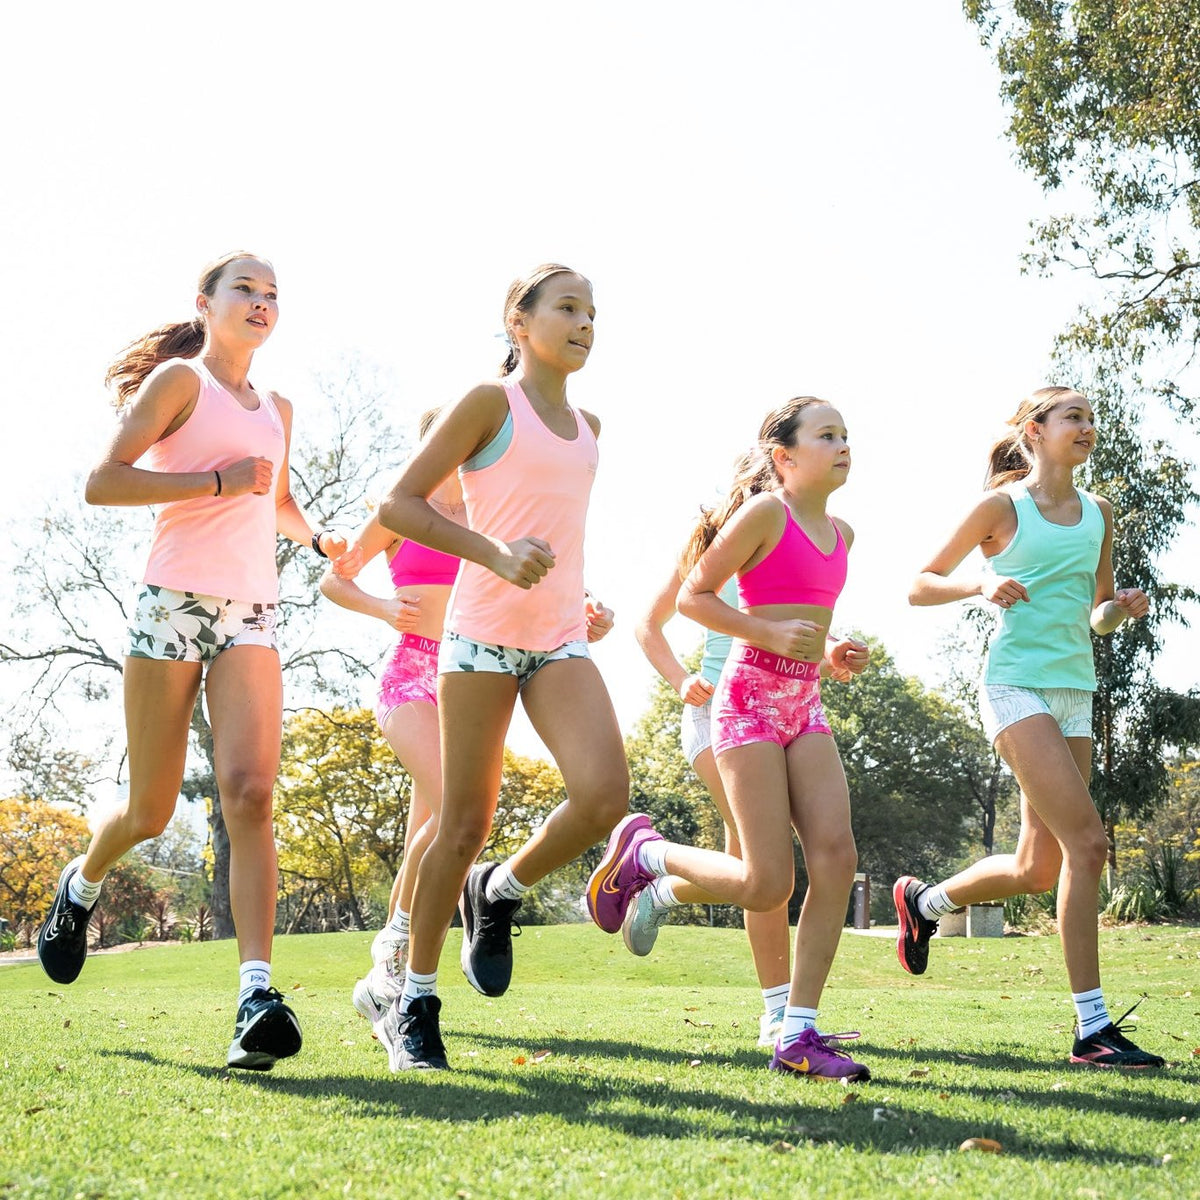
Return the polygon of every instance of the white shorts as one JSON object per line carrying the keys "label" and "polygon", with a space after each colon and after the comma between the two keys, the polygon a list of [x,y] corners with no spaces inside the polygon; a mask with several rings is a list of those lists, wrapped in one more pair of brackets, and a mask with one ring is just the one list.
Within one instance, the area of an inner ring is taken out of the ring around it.
{"label": "white shorts", "polygon": [[986,735],[991,743],[1006,728],[1032,715],[1049,715],[1055,720],[1066,738],[1091,738],[1093,692],[1074,688],[1031,688],[1012,685],[983,683],[979,690],[979,707]]}
{"label": "white shorts", "polygon": [[680,733],[681,749],[689,764],[693,766],[698,756],[712,745],[711,722],[711,701],[699,706],[684,703],[681,716]]}

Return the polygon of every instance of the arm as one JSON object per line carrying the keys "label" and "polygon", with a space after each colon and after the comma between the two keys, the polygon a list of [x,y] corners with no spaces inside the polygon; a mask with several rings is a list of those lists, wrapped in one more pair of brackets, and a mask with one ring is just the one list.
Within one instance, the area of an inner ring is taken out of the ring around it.
{"label": "arm", "polygon": [[635,627],[635,636],[645,656],[662,678],[668,682],[685,703],[700,706],[710,699],[715,689],[712,684],[699,675],[689,675],[672,650],[663,633],[664,626],[676,611],[675,600],[681,582],[677,572],[673,571],[653,600],[651,606]]}
{"label": "arm", "polygon": [[1090,623],[1092,629],[1098,636],[1105,636],[1113,632],[1127,619],[1139,619],[1147,615],[1149,608],[1149,600],[1141,590],[1136,588],[1115,590],[1112,561],[1113,514],[1110,502],[1104,499],[1098,499],[1105,523],[1105,531],[1097,573],[1097,583]]}
{"label": "arm", "polygon": [[486,383],[475,388],[440,417],[380,506],[379,519],[384,528],[421,544],[477,563],[524,590],[534,586],[554,565],[553,549],[543,540],[531,535],[508,544],[451,521],[428,504],[428,497],[457,468],[490,441],[502,426],[508,405],[502,386]]}
{"label": "arm", "polygon": [[910,589],[909,603],[918,606],[938,605],[976,596],[980,596],[1003,607],[1008,607],[1019,600],[1029,602],[1028,591],[1018,581],[1005,577],[978,576],[955,580],[948,578],[974,548],[998,544],[1007,526],[1011,526],[1013,520],[1011,500],[1002,492],[992,491],[985,494],[921,571]]}
{"label": "arm", "polygon": [[[284,454],[275,489],[277,514],[276,527],[279,533],[302,546],[311,546],[315,531],[308,518],[290,491],[290,478],[289,459],[293,412],[291,402],[273,393],[273,398],[283,423],[285,440]],[[319,543],[322,550],[335,566],[351,576],[362,566],[355,555],[348,555],[346,539],[339,534],[329,531],[321,531]]]}
{"label": "arm", "polygon": [[[85,486],[85,501],[93,505],[136,506],[167,503],[218,494],[216,471],[169,473],[143,469],[133,466],[153,444],[180,428],[192,413],[199,393],[199,380],[192,369],[180,363],[171,363],[152,372],[132,401],[122,409],[117,430],[100,463],[90,473]],[[221,470],[221,496],[232,496],[251,492],[262,496],[270,490],[272,468],[268,459],[255,457],[243,459]]]}
{"label": "arm", "polygon": [[[327,599],[351,611],[382,620],[391,627],[401,632],[414,627],[419,616],[420,597],[397,595],[382,598],[366,592],[353,580],[339,576],[331,563],[320,581],[320,590]],[[361,566],[383,552],[389,558],[398,546],[399,540],[381,527],[376,516],[372,516],[362,528],[352,544],[352,548],[361,551]]]}
{"label": "arm", "polygon": [[683,583],[676,601],[678,611],[708,628],[757,645],[787,657],[810,659],[823,651],[819,625],[805,620],[771,620],[750,614],[725,604],[716,593],[733,574],[757,560],[765,550],[778,542],[786,518],[781,502],[771,494],[759,494],[746,503],[722,529]]}

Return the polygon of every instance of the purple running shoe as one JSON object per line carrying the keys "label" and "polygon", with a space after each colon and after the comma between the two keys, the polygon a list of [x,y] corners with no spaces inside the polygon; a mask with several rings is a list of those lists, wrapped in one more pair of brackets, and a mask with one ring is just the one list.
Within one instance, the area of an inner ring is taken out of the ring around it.
{"label": "purple running shoe", "polygon": [[654,879],[638,865],[637,853],[640,846],[649,840],[662,840],[661,835],[654,831],[648,815],[637,813],[626,816],[613,830],[600,863],[589,879],[586,895],[588,910],[596,924],[605,932],[616,933],[621,929],[626,910],[633,896]]}
{"label": "purple running shoe", "polygon": [[823,1036],[814,1029],[808,1029],[786,1046],[776,1042],[769,1069],[781,1072],[805,1075],[823,1079],[865,1081],[870,1078],[869,1068],[851,1059],[849,1055],[835,1048],[836,1036]]}

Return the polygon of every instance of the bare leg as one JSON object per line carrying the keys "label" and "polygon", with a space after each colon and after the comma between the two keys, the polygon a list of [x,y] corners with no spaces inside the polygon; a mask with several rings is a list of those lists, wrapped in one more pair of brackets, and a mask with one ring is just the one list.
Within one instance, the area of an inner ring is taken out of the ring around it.
{"label": "bare leg", "polygon": [[282,683],[278,653],[266,646],[235,646],[219,654],[208,670],[206,696],[213,736],[215,768],[223,815],[230,839],[230,899],[241,961],[256,960],[270,961],[278,888],[278,869],[272,823],[273,790],[279,766],[282,716]]}
{"label": "bare leg", "polygon": [[802,846],[809,882],[797,927],[794,966],[788,1004],[816,1009],[841,936],[858,858],[851,829],[849,796],[843,768],[833,739],[829,735],[816,733],[798,737],[787,749],[788,780],[793,823]]}
{"label": "bare leg", "polygon": [[629,809],[629,776],[620,731],[607,690],[594,663],[589,659],[573,659],[549,663],[536,672],[522,690],[522,701],[532,724],[550,751],[563,776],[568,799],[558,806],[509,861],[509,867],[522,885],[531,886],[606,837]]}
{"label": "bare leg", "polygon": [[398,760],[413,780],[409,819],[405,839],[404,856],[393,887],[389,907],[389,919],[397,906],[410,913],[417,870],[422,858],[432,841],[437,829],[436,814],[440,811],[442,782],[437,710],[432,704],[411,701],[399,706],[388,715],[383,731]]}
{"label": "bare leg", "polygon": [[172,662],[130,657],[125,660],[124,693],[130,775],[129,800],[99,815],[81,872],[87,880],[99,881],[132,846],[161,834],[173,815],[182,783],[191,717],[200,683],[201,664]]}
{"label": "bare leg", "polygon": [[507,674],[453,672],[438,676],[438,704],[443,771],[442,804],[437,831],[422,859],[417,874],[411,911],[409,970],[419,974],[434,974],[468,872],[487,840],[499,795],[505,737],[517,695],[517,679]]}
{"label": "bare leg", "polygon": [[666,871],[694,884],[719,900],[759,912],[772,912],[788,902],[794,883],[794,874],[786,760],[783,749],[774,742],[759,742],[734,747],[724,752],[717,761],[743,857],[672,843],[665,850]]}

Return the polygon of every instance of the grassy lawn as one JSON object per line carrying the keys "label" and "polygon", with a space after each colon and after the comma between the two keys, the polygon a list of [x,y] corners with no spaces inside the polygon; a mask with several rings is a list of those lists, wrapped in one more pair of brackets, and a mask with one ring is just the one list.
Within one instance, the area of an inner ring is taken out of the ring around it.
{"label": "grassy lawn", "polygon": [[[293,937],[277,941],[275,981],[299,1013],[307,1041],[302,1055],[265,1074],[227,1072],[223,1065],[234,1017],[235,954],[233,944],[168,946],[93,958],[75,986],[53,986],[36,964],[0,967],[0,1197],[478,1197],[988,1197],[1196,1197],[1200,1192],[1200,1056],[1200,930],[1168,927],[1104,933],[1105,989],[1115,1016],[1144,993],[1138,1041],[1172,1061],[1167,1071],[1130,1075],[1069,1067],[1071,1013],[1057,941],[1046,937],[934,942],[929,975],[916,981],[898,969],[891,940],[846,935],[822,1009],[822,1029],[862,1029],[855,1053],[875,1077],[852,1087],[770,1074],[755,1043],[760,1004],[743,936],[733,931],[668,927],[652,959],[636,960],[591,926],[529,928],[518,941],[515,984],[506,998],[487,1001],[472,992],[457,970],[457,930],[443,959],[443,1028],[453,1072],[395,1076],[350,1002],[350,986],[367,961],[368,934]],[[1002,1154],[958,1151],[970,1137],[995,1138]]]}

